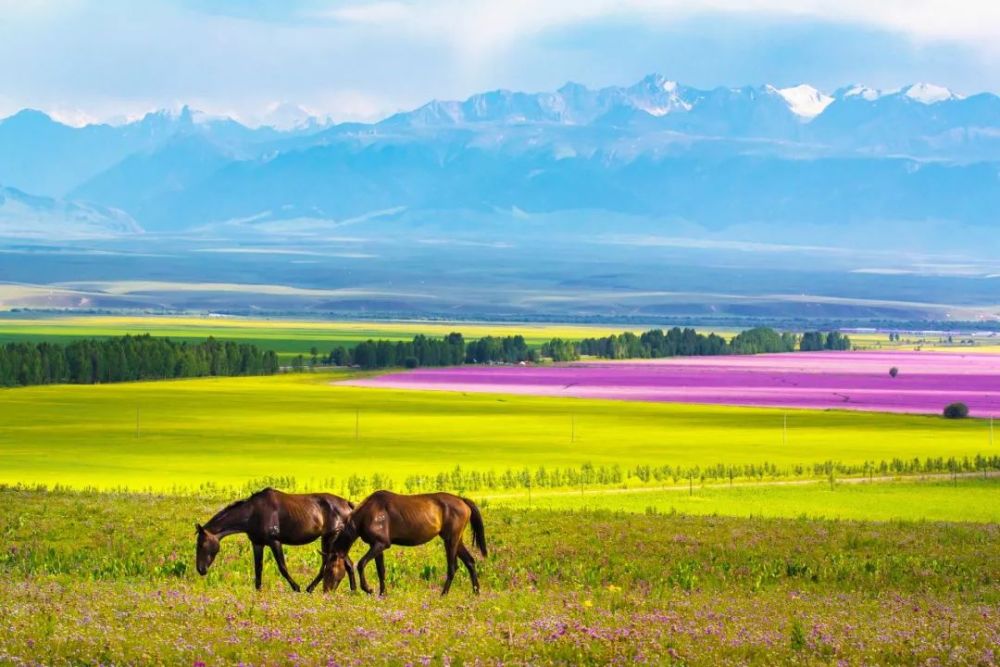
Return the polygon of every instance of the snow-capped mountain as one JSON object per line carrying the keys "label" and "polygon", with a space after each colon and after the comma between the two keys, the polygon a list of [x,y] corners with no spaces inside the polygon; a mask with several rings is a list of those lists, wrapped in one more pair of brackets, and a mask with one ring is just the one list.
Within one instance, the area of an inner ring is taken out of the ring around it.
{"label": "snow-capped mountain", "polygon": [[315,113],[290,104],[274,105],[256,127],[183,107],[152,112],[128,123],[68,127],[37,111],[26,110],[0,121],[0,184],[37,195],[123,210],[147,230],[192,228],[227,220],[292,218],[353,219],[381,210],[434,211],[434,216],[461,219],[464,211],[520,210],[526,214],[586,210],[638,216],[656,229],[678,222],[717,230],[761,220],[776,225],[923,220],[947,221],[959,226],[991,224],[1000,206],[1000,97],[989,93],[966,96],[924,82],[886,91],[853,84],[828,93],[809,85],[696,88],[654,73],[631,85],[596,88],[573,82],[549,92],[488,91],[460,100],[436,100],[376,123],[331,125]]}

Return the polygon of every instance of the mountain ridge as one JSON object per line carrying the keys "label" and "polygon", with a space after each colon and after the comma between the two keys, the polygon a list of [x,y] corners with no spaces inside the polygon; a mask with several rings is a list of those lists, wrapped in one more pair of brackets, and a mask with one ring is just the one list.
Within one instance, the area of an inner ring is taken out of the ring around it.
{"label": "mountain ridge", "polygon": [[[324,124],[293,105],[273,108],[289,121],[285,128],[249,127],[229,118],[212,117],[187,107],[152,112],[124,125],[95,124],[74,129],[38,111],[26,110],[0,121],[0,183],[61,201],[122,211],[150,232],[190,230],[234,220],[311,220],[329,228],[385,210],[406,210],[395,233],[413,234],[404,220],[424,219],[420,211],[432,211],[446,229],[493,211],[518,211],[525,217],[584,210],[591,217],[626,215],[644,219],[647,232],[660,234],[682,228],[716,234],[753,225],[768,225],[780,239],[782,231],[811,225],[835,235],[838,225],[911,225],[913,237],[933,249],[949,225],[957,235],[994,224],[1000,204],[1000,97],[989,92],[963,96],[932,84],[914,84],[891,91],[852,84],[827,93],[806,84],[781,88],[769,85],[700,89],[653,73],[630,85],[595,88],[570,81],[554,91],[531,93],[499,89],[456,100],[436,100],[372,123]],[[263,229],[231,224],[230,230]]]}

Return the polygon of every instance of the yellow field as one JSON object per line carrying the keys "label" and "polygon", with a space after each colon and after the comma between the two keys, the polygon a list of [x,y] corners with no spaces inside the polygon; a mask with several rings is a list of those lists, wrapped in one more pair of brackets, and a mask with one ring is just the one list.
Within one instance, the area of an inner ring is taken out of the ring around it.
{"label": "yellow field", "polygon": [[370,389],[330,385],[338,374],[308,374],[249,378],[218,378],[108,385],[43,386],[0,390],[0,482],[159,489],[192,488],[207,482],[237,486],[257,477],[291,476],[305,486],[324,486],[333,477],[338,487],[348,475],[388,474],[398,485],[407,475],[446,472],[457,466],[480,471],[542,466],[619,465],[624,469],[637,465],[808,464],[830,460],[859,464],[866,460],[936,456],[972,456],[989,451],[988,425],[976,420],[950,421],[934,417],[824,411],[788,411],[787,441],[783,445],[782,410]]}

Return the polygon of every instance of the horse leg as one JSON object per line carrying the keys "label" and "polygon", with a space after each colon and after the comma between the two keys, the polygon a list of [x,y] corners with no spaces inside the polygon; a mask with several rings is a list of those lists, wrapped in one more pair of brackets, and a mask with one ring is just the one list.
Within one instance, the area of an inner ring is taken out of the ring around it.
{"label": "horse leg", "polygon": [[262,587],[263,550],[264,544],[252,543],[253,550],[255,581],[255,588],[259,591]]}
{"label": "horse leg", "polygon": [[445,547],[447,566],[447,577],[441,595],[444,596],[448,593],[457,569],[457,548],[460,541],[456,539],[445,540]]}
{"label": "horse leg", "polygon": [[478,578],[475,566],[475,560],[463,543],[459,543],[458,552],[458,558],[461,559],[469,573],[471,579],[473,591],[475,594],[479,594],[479,585]]}
{"label": "horse leg", "polygon": [[280,572],[291,586],[294,592],[300,592],[300,587],[292,578],[287,569],[285,562],[281,543],[273,539],[269,544]]}
{"label": "horse leg", "polygon": [[321,542],[321,563],[319,571],[315,578],[306,588],[306,593],[311,593],[313,590],[323,578],[327,566],[332,562],[331,551],[332,536],[324,535]]}
{"label": "horse leg", "polygon": [[368,584],[364,573],[364,569],[368,562],[376,557],[384,551],[387,547],[381,543],[376,542],[372,544],[369,550],[360,560],[357,565],[358,575],[361,588],[367,594],[374,593]]}
{"label": "horse leg", "polygon": [[[374,559],[377,559],[388,546],[381,543],[373,543],[369,550],[360,560],[357,565],[357,571],[361,589],[366,593],[371,594],[374,592],[368,584],[364,573],[364,569],[368,562]],[[378,569],[378,563],[376,560],[376,566]]]}
{"label": "horse leg", "polygon": [[356,591],[355,568],[353,563],[349,557],[345,555],[344,557],[345,563],[345,568],[347,572],[349,579],[350,590],[353,592]]}
{"label": "horse leg", "polygon": [[386,592],[385,579],[385,572],[384,553],[380,552],[375,558],[377,572],[379,579],[379,596],[384,597]]}

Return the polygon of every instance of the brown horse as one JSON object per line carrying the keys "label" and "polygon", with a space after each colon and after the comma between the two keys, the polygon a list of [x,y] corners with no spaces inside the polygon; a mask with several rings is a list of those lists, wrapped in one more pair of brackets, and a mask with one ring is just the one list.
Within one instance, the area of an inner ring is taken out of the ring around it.
{"label": "brown horse", "polygon": [[[262,583],[263,550],[266,545],[272,552],[280,572],[297,593],[300,589],[286,568],[282,545],[303,545],[322,538],[323,561],[319,573],[306,590],[310,592],[319,583],[328,565],[327,554],[332,552],[333,542],[343,529],[353,507],[349,501],[331,494],[288,494],[268,488],[227,506],[211,518],[205,526],[197,524],[196,566],[199,574],[205,575],[219,551],[221,539],[231,534],[246,533],[253,546],[255,575],[255,587],[260,590]],[[348,558],[341,566],[349,572],[351,589],[355,589],[353,565]]]}
{"label": "brown horse", "polygon": [[439,535],[444,543],[447,562],[447,576],[441,595],[448,593],[457,568],[457,559],[461,559],[470,574],[473,591],[479,593],[479,584],[474,559],[462,540],[465,528],[471,521],[473,532],[473,543],[485,558],[487,551],[483,521],[478,507],[470,500],[446,493],[402,495],[383,490],[374,493],[360,503],[350,515],[342,532],[333,542],[332,552],[323,559],[330,563],[324,578],[324,590],[335,589],[349,570],[350,562],[346,555],[358,537],[371,547],[357,564],[361,588],[367,593],[373,593],[365,578],[364,569],[370,560],[375,560],[379,581],[379,595],[385,595],[385,569],[383,552],[392,545],[415,546],[428,542]]}

